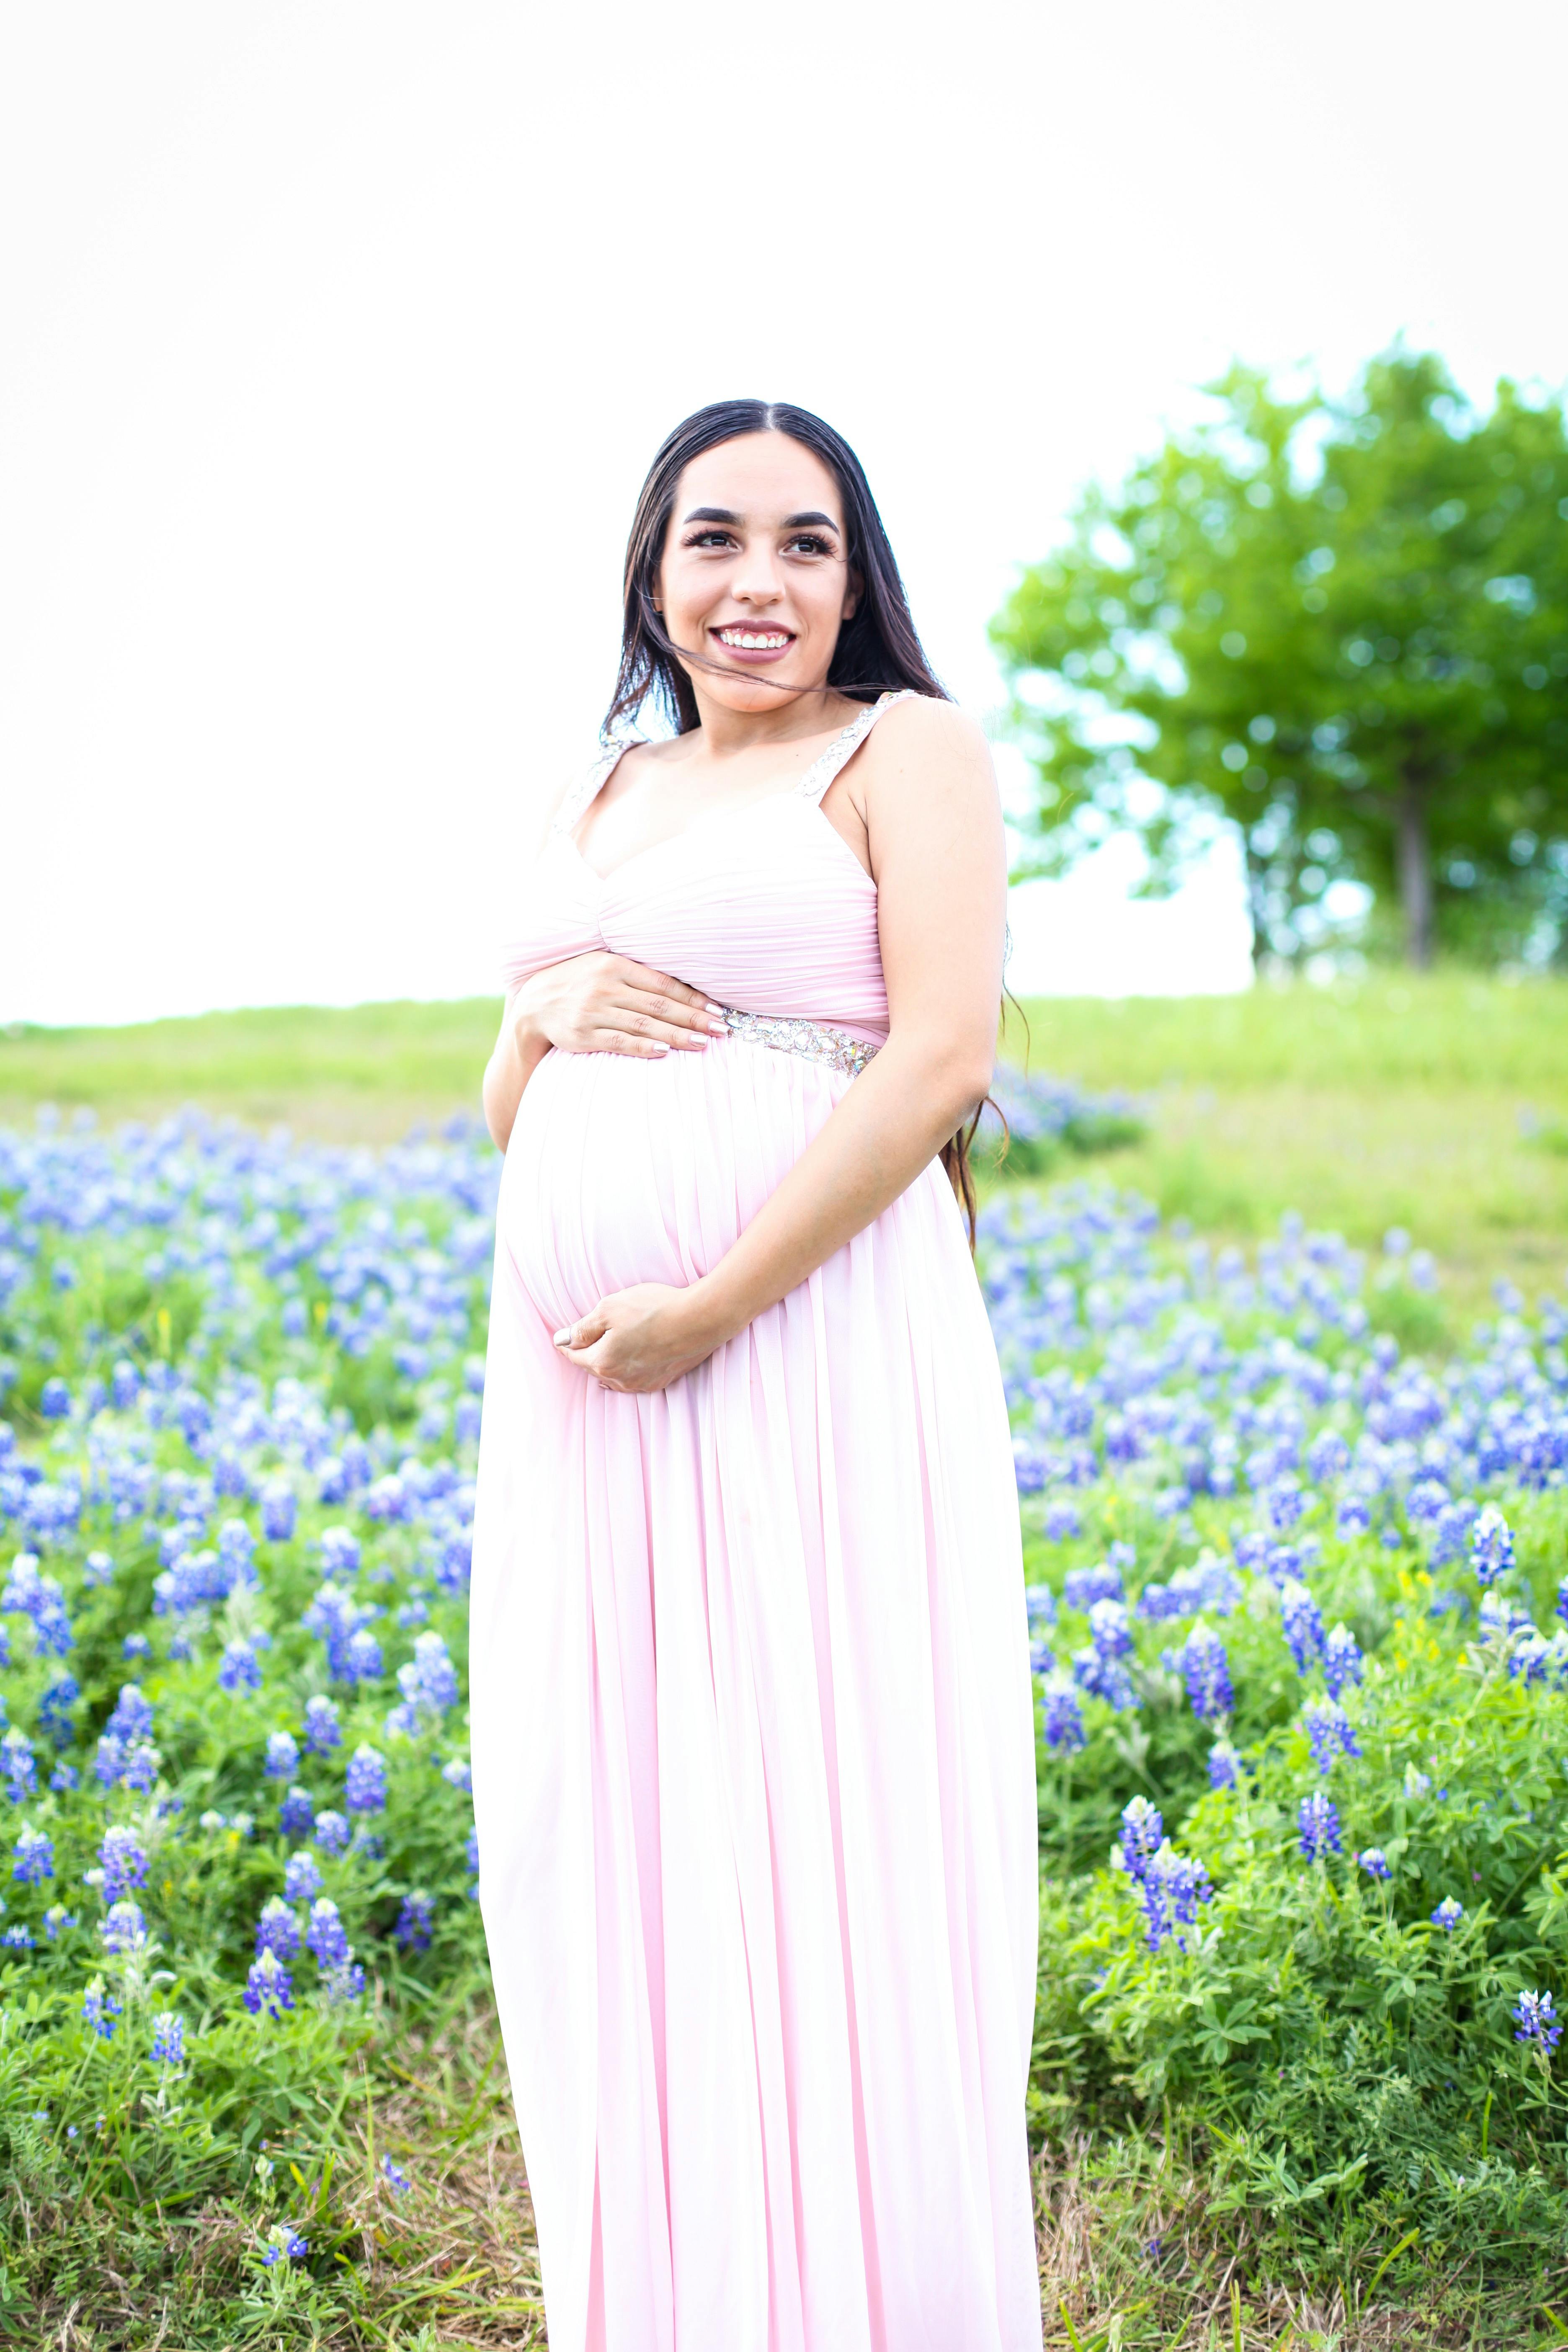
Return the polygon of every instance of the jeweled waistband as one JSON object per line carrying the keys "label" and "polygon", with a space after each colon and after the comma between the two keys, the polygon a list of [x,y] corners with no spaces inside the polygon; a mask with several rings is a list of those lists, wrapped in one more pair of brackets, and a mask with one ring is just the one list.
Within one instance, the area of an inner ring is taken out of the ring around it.
{"label": "jeweled waistband", "polygon": [[722,1012],[727,1028],[734,1034],[781,1052],[809,1059],[852,1076],[859,1074],[880,1049],[878,1045],[837,1029],[801,1016],[767,1016],[727,1007]]}

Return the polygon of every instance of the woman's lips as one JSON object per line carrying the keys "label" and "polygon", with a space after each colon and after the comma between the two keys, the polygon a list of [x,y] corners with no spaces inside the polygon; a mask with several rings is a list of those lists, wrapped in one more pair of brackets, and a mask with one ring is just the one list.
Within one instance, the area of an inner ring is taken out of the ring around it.
{"label": "woman's lips", "polygon": [[750,666],[774,662],[787,656],[795,641],[794,634],[784,630],[744,627],[739,625],[726,625],[710,632],[728,656]]}

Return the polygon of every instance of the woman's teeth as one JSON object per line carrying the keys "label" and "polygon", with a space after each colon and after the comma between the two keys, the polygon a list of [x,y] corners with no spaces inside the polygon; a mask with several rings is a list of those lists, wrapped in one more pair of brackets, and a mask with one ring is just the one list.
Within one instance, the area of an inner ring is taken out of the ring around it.
{"label": "woman's teeth", "polygon": [[732,628],[722,628],[718,633],[722,643],[736,649],[753,650],[783,650],[791,641],[790,634],[780,632],[757,633]]}

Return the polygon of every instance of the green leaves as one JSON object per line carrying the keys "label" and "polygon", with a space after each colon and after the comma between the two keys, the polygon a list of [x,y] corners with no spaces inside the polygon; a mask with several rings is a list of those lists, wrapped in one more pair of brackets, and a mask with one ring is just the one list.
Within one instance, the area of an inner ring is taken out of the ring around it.
{"label": "green leaves", "polygon": [[1015,689],[1014,725],[1039,778],[1035,835],[1026,871],[1063,872],[1112,826],[1136,831],[1150,856],[1150,890],[1168,888],[1224,824],[1241,835],[1258,950],[1292,960],[1358,929],[1365,894],[1374,901],[1373,934],[1397,898],[1409,954],[1424,961],[1436,940],[1467,952],[1558,953],[1568,907],[1568,436],[1559,403],[1528,404],[1505,382],[1488,417],[1470,412],[1436,358],[1395,350],[1371,362],[1347,400],[1279,398],[1258,372],[1237,366],[1211,389],[1215,415],[1135,468],[1118,490],[1086,492],[1063,546],[1026,572],[991,631]]}

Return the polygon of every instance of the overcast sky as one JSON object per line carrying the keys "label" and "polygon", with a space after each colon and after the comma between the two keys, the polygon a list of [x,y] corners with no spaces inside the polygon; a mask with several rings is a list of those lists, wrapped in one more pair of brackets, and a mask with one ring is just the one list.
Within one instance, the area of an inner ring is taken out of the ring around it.
{"label": "overcast sky", "polygon": [[[1041,551],[1084,478],[1121,468],[1234,353],[1278,366],[1311,359],[1335,384],[1398,331],[1437,347],[1478,394],[1497,375],[1568,377],[1561,246],[1564,13],[1559,5],[1144,5],[808,0],[781,10],[282,0],[52,1],[0,14],[0,1019],[125,1019],[223,1004],[491,991],[522,839],[542,793],[590,754],[613,668],[621,552],[633,498],[657,441],[689,408],[739,392],[805,403],[846,432],[868,468],[937,667],[979,713],[999,699],[984,625],[1021,562]],[[1076,882],[1016,894],[1014,985],[1089,990],[1235,986],[1246,978],[1246,927],[1226,861],[1167,908],[1128,907],[1126,855],[1114,847]]]}

